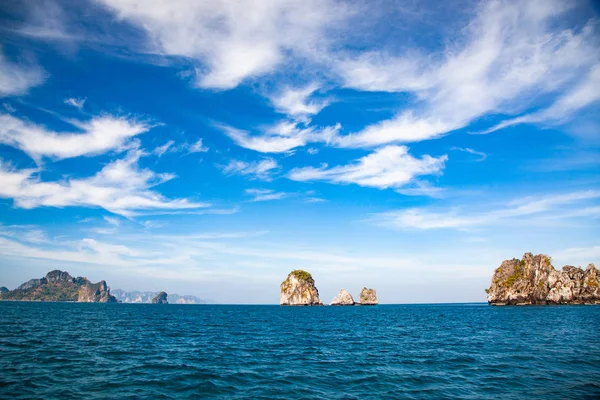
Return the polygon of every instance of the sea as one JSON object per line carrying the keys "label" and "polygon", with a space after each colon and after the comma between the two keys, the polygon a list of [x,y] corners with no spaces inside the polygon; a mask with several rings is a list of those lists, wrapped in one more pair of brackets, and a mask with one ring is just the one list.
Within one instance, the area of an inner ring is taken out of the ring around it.
{"label": "sea", "polygon": [[418,399],[600,399],[600,306],[538,306],[496,307],[483,304],[382,305],[369,307],[285,307],[266,305],[179,305],[0,302],[0,397],[4,399]]}

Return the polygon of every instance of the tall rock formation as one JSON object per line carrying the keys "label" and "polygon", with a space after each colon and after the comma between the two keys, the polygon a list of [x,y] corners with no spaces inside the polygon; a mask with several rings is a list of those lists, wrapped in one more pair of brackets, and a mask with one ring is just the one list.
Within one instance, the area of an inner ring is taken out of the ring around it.
{"label": "tall rock formation", "polygon": [[110,294],[110,290],[104,280],[97,283],[91,283],[88,279],[81,277],[74,278],[66,271],[55,270],[48,273],[45,277],[38,279],[32,279],[21,285],[16,290],[5,292],[0,294],[0,300],[44,301],[98,302],[116,302],[115,297]]}
{"label": "tall rock formation", "polygon": [[330,305],[335,306],[351,306],[355,304],[354,300],[351,294],[343,288],[342,288],[338,295],[334,297],[335,298],[331,301]]}
{"label": "tall rock formation", "polygon": [[600,278],[594,265],[590,264],[585,270],[571,266],[564,266],[562,271],[555,270],[551,263],[550,257],[540,254],[535,256],[531,253],[526,253],[521,260],[515,259],[503,261],[500,267],[495,270],[490,287],[486,291],[488,295],[488,303],[494,305],[560,304],[600,304]]}
{"label": "tall rock formation", "polygon": [[322,301],[319,298],[319,294],[314,281],[310,273],[302,270],[293,270],[280,285],[280,305],[293,306],[302,306],[323,305]]}
{"label": "tall rock formation", "polygon": [[364,287],[361,291],[360,295],[359,300],[360,305],[376,305],[378,304],[378,300],[376,295],[376,291],[377,290]]}
{"label": "tall rock formation", "polygon": [[166,292],[162,291],[157,296],[152,299],[152,303],[155,304],[168,304],[168,296]]}

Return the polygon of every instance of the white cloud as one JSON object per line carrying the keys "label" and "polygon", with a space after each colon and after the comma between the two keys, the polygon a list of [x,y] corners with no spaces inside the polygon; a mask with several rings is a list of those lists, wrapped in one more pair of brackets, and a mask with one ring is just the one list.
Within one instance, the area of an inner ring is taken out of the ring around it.
{"label": "white cloud", "polygon": [[71,123],[82,130],[82,132],[57,132],[49,130],[44,127],[27,122],[10,115],[0,115],[0,143],[20,149],[37,161],[44,157],[60,159],[101,154],[111,150],[124,149],[129,140],[138,135],[147,132],[150,128],[147,124],[122,117],[104,116],[99,116],[85,122],[71,121]]}
{"label": "white cloud", "polygon": [[308,154],[313,155],[317,154],[319,151],[318,149],[314,148],[308,148],[307,151]]}
{"label": "white cloud", "polygon": [[272,190],[268,189],[246,189],[245,193],[253,197],[249,202],[257,202],[277,200],[287,197],[287,193],[281,192],[276,192]]}
{"label": "white cloud", "polygon": [[83,107],[86,100],[85,98],[68,98],[64,100],[65,105],[66,104],[69,105],[81,110]]}
{"label": "white cloud", "polygon": [[369,126],[357,133],[334,137],[334,143],[340,147],[369,147],[396,142],[415,142],[435,138],[460,127],[458,123],[434,117],[427,118],[415,117],[412,112],[405,112],[390,120],[384,120]]}
{"label": "white cloud", "polygon": [[339,124],[332,127],[327,127],[320,129],[312,127],[306,128],[299,128],[297,122],[284,122],[269,128],[260,134],[252,136],[249,132],[222,125],[217,126],[239,146],[259,152],[264,153],[283,153],[288,152],[298,147],[301,147],[310,142],[323,142],[328,143],[336,136],[341,127]]}
{"label": "white cloud", "polygon": [[[344,79],[346,86],[361,90],[415,93],[416,102],[413,108],[401,111],[395,118],[373,124],[358,132],[339,138],[338,145],[344,147],[364,147],[396,142],[408,142],[432,139],[459,128],[484,115],[492,113],[514,113],[533,105],[546,94],[560,92],[577,82],[600,58],[600,49],[595,39],[597,30],[594,20],[578,31],[565,29],[561,31],[559,21],[572,3],[556,1],[505,2],[489,1],[479,5],[462,38],[455,39],[439,54],[426,54],[416,49],[408,50],[402,55],[390,55],[384,51],[361,53],[341,59],[337,64],[338,71]],[[585,101],[574,102],[569,105],[575,109],[585,105]]]}
{"label": "white cloud", "polygon": [[468,153],[475,155],[477,155],[479,158],[474,161],[479,162],[486,160],[485,159],[487,158],[487,154],[484,152],[477,151],[471,148],[453,147],[452,146],[451,150],[460,151]]}
{"label": "white cloud", "polygon": [[558,124],[566,122],[574,113],[600,100],[600,64],[594,66],[583,80],[573,87],[568,90],[562,95],[549,107],[536,112],[508,120],[504,121],[497,125],[480,133],[485,134],[489,133],[511,126],[527,123],[541,123]]}
{"label": "white cloud", "polygon": [[138,161],[143,152],[136,150],[131,150],[125,158],[114,161],[107,165],[95,175],[87,178],[69,179],[58,181],[43,181],[38,170],[28,169],[18,170],[4,163],[0,163],[0,181],[4,183],[0,188],[0,198],[12,198],[15,207],[29,209],[42,206],[53,207],[79,206],[86,207],[99,207],[116,214],[131,217],[142,211],[151,211],[182,209],[193,209],[210,206],[206,203],[191,202],[186,199],[178,199],[170,200],[151,188],[174,178],[173,174],[158,174],[147,169],[139,169]]}
{"label": "white cloud", "polygon": [[10,62],[5,56],[0,46],[0,97],[26,94],[29,89],[42,83],[46,76],[44,70],[31,62],[24,61],[22,62]]}
{"label": "white cloud", "polygon": [[319,180],[343,184],[352,183],[362,186],[373,187],[381,189],[392,188],[399,188],[411,182],[415,177],[441,173],[447,159],[446,155],[437,158],[426,155],[419,159],[409,155],[407,146],[386,146],[375,151],[352,164],[328,168],[327,164],[318,168],[309,167],[293,169],[287,177],[296,181],[315,181]]}
{"label": "white cloud", "polygon": [[35,243],[47,243],[51,241],[45,232],[36,226],[28,225],[6,225],[0,224],[0,236],[3,236],[16,239],[22,242]]}
{"label": "white cloud", "polygon": [[288,88],[275,95],[271,96],[271,100],[276,110],[291,117],[300,117],[317,114],[325,107],[329,104],[326,100],[316,101],[309,101],[310,96],[320,87],[318,85],[313,83],[303,88]]}
{"label": "white cloud", "polygon": [[299,56],[317,51],[321,45],[327,27],[343,16],[345,6],[330,1],[300,0],[285,1],[269,0],[253,2],[251,7],[234,0],[175,1],[165,0],[102,0],[120,18],[131,22],[142,28],[151,38],[150,50],[160,54],[182,56],[199,62],[197,85],[204,88],[227,89],[233,88],[246,79],[270,73],[288,57]]}
{"label": "white cloud", "polygon": [[110,225],[116,226],[116,227],[120,226],[120,220],[117,218],[112,217],[104,216],[104,220]]}
{"label": "white cloud", "polygon": [[254,162],[246,162],[238,160],[232,160],[226,165],[220,168],[224,174],[232,174],[249,175],[256,178],[266,180],[270,180],[272,172],[280,167],[274,159],[269,158]]}
{"label": "white cloud", "polygon": [[[488,226],[503,223],[514,223],[516,219],[535,215],[549,219],[578,217],[569,206],[576,204],[575,210],[576,212],[588,201],[600,198],[600,191],[591,190],[587,191],[568,193],[535,198],[536,197],[523,198],[509,202],[501,207],[484,209],[477,211],[475,207],[462,211],[458,208],[439,210],[427,208],[416,208],[380,213],[373,216],[372,221],[380,225],[400,229],[469,229]],[[595,214],[599,214],[596,206]]]}
{"label": "white cloud", "polygon": [[188,153],[188,154],[193,153],[204,152],[208,152],[209,148],[203,145],[203,139],[201,138],[196,141],[196,142],[189,145],[187,149]]}
{"label": "white cloud", "polygon": [[175,143],[173,140],[169,140],[164,144],[155,148],[152,153],[160,157],[166,153],[185,153],[185,155],[202,152],[208,152],[209,148],[203,145],[203,139],[201,138],[193,143],[183,143],[179,145],[175,145]]}
{"label": "white cloud", "polygon": [[174,140],[170,140],[163,145],[157,147],[151,152],[154,154],[159,157],[160,157],[166,153],[170,149],[171,149],[174,144]]}

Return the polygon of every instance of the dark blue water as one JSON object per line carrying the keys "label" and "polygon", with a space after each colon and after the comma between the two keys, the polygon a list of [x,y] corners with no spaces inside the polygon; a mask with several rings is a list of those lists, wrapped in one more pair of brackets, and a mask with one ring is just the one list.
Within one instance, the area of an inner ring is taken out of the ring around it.
{"label": "dark blue water", "polygon": [[515,398],[600,398],[600,306],[493,307],[484,305],[384,305],[373,307],[322,307],[300,308],[272,306],[211,306],[99,304],[23,303],[0,302],[0,396],[4,398],[143,398],[164,399],[178,398],[351,399],[420,398]]}

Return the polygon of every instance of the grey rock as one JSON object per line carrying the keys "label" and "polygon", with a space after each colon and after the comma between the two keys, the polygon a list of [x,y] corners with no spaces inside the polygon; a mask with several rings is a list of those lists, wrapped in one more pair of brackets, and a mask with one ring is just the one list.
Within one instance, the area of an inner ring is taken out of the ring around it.
{"label": "grey rock", "polygon": [[525,253],[522,259],[505,260],[494,272],[490,286],[486,291],[488,295],[488,303],[495,305],[564,304],[578,304],[595,303],[600,304],[600,294],[598,274],[594,265],[590,264],[585,271],[580,268],[568,265],[563,267],[562,271],[558,271],[552,266],[550,257],[540,254],[535,256],[531,253]]}
{"label": "grey rock", "polygon": [[164,292],[160,292],[156,297],[152,299],[152,303],[155,304],[168,304],[168,297],[167,293],[163,291]]}
{"label": "grey rock", "polygon": [[335,306],[351,306],[355,304],[354,300],[351,294],[343,288],[342,288],[338,295],[334,297],[335,298],[331,301],[330,305]]}

